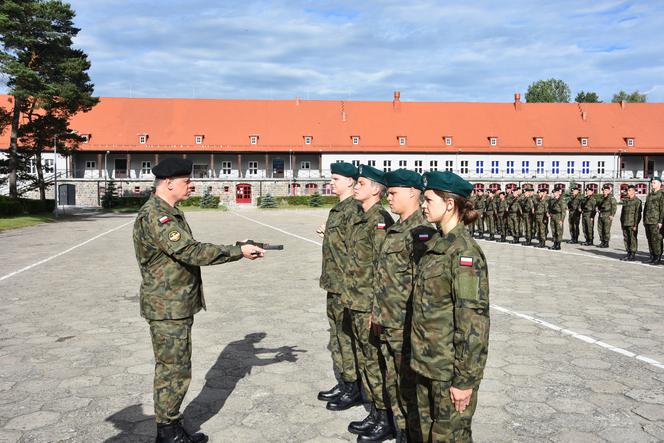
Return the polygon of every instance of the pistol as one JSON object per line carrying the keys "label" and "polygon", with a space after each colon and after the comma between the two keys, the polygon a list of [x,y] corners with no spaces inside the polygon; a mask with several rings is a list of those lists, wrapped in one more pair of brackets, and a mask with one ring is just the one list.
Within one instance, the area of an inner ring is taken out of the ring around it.
{"label": "pistol", "polygon": [[284,246],[283,245],[279,245],[259,242],[252,240],[247,240],[245,241],[238,241],[236,242],[236,246],[252,245],[260,248],[266,250],[283,250]]}

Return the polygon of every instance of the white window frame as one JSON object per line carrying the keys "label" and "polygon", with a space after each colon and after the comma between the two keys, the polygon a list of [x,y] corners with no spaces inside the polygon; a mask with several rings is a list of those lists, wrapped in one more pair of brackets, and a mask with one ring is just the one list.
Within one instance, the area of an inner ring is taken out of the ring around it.
{"label": "white window frame", "polygon": [[469,172],[469,161],[467,160],[461,160],[460,163],[460,173],[463,174],[468,174]]}
{"label": "white window frame", "polygon": [[497,137],[490,137],[490,146],[497,146]]}
{"label": "white window frame", "polygon": [[391,172],[391,160],[384,160],[383,163],[383,172]]}
{"label": "white window frame", "polygon": [[255,135],[252,135],[248,138],[250,139],[250,144],[253,145],[257,145],[259,136]]}
{"label": "white window frame", "polygon": [[376,163],[376,160],[368,160],[367,163],[368,166],[375,167]]}
{"label": "white window frame", "polygon": [[248,164],[248,174],[251,175],[257,175],[258,173],[258,161],[249,161]]}
{"label": "white window frame", "polygon": [[[47,158],[49,159],[44,159],[43,166],[44,173],[54,173],[54,159]],[[36,173],[36,166],[34,170],[35,172],[33,173]]]}
{"label": "white window frame", "polygon": [[602,175],[605,174],[605,161],[598,161],[597,164],[597,172]]}
{"label": "white window frame", "polygon": [[581,146],[583,147],[587,147],[588,145],[588,138],[586,137],[582,137],[581,139],[580,137]]}
{"label": "white window frame", "polygon": [[545,172],[545,162],[542,160],[538,160],[536,164],[536,174],[541,175],[543,175]]}
{"label": "white window frame", "polygon": [[309,161],[301,161],[300,165],[300,169],[305,170],[310,170],[311,168],[311,162]]}
{"label": "white window frame", "polygon": [[414,163],[414,168],[415,172],[420,173],[420,175],[423,171],[423,161],[421,160],[415,160]]}
{"label": "white window frame", "polygon": [[627,138],[627,146],[629,147],[633,147],[635,146],[635,142],[634,138]]}
{"label": "white window frame", "polygon": [[446,136],[445,138],[444,136],[445,145],[448,146],[452,146],[452,143],[453,141],[451,136]]}
{"label": "white window frame", "polygon": [[141,166],[141,170],[140,174],[143,175],[148,175],[152,173],[151,168],[151,161],[142,161]]}
{"label": "white window frame", "polygon": [[575,161],[572,160],[568,160],[567,163],[567,175],[573,175],[575,172]]}
{"label": "white window frame", "polygon": [[522,160],[521,169],[521,174],[526,175],[530,173],[529,162],[529,160]]}
{"label": "white window frame", "polygon": [[352,136],[352,144],[355,145],[359,145],[360,139],[360,137],[358,136]]}
{"label": "white window frame", "polygon": [[476,174],[484,174],[484,161],[482,160],[476,160],[475,171]]}
{"label": "white window frame", "polygon": [[491,163],[491,174],[496,175],[500,173],[500,161],[498,160],[492,160]]}
{"label": "white window frame", "polygon": [[590,161],[585,160],[583,161],[582,162],[582,174],[585,175],[589,175],[590,171]]}
{"label": "white window frame", "polygon": [[[445,163],[445,171],[452,172],[454,171],[454,161],[452,160],[446,160]],[[436,165],[437,167],[437,163],[436,161]]]}
{"label": "white window frame", "polygon": [[147,140],[147,134],[143,134],[139,135],[139,144],[146,144]]}
{"label": "white window frame", "polygon": [[399,160],[399,167],[402,168],[407,168],[407,160]]}
{"label": "white window frame", "polygon": [[556,160],[552,161],[552,174],[557,175],[561,174],[560,173],[560,161]]}
{"label": "white window frame", "polygon": [[222,161],[221,164],[221,174],[224,175],[230,175],[232,171],[232,161]]}
{"label": "white window frame", "polygon": [[304,136],[304,144],[307,145],[311,145],[312,143],[313,137],[311,136]]}
{"label": "white window frame", "polygon": [[509,174],[514,175],[514,160],[507,160],[506,163],[506,174]]}
{"label": "white window frame", "polygon": [[88,170],[94,170],[97,168],[95,160],[86,160],[85,165],[85,169]]}
{"label": "white window frame", "polygon": [[202,144],[203,140],[203,136],[201,135],[196,135],[195,138],[195,144],[199,145]]}
{"label": "white window frame", "polygon": [[351,163],[353,166],[358,167],[359,167],[360,163],[361,163],[360,160],[352,160]]}
{"label": "white window frame", "polygon": [[540,146],[539,147],[543,146],[543,138],[541,137],[536,137],[535,142],[536,142],[536,146]]}
{"label": "white window frame", "polygon": [[400,146],[405,146],[407,142],[407,141],[405,136],[400,136],[399,135],[398,140]]}

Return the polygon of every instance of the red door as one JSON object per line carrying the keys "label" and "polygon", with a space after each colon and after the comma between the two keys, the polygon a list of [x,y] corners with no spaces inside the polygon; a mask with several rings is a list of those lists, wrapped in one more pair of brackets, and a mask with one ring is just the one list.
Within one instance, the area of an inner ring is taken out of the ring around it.
{"label": "red door", "polygon": [[238,184],[236,187],[236,204],[244,204],[251,203],[252,201],[251,188],[251,184]]}

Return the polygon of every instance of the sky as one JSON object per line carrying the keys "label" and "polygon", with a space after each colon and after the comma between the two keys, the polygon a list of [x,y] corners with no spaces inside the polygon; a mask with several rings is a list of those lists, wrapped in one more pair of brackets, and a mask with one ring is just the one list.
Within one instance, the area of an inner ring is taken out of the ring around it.
{"label": "sky", "polygon": [[457,101],[510,102],[518,91],[524,96],[529,84],[540,79],[560,78],[569,84],[573,98],[580,90],[597,92],[605,102],[620,90],[647,92],[649,102],[664,101],[664,1],[493,0],[455,1],[410,0],[352,1],[302,0],[222,0],[70,0],[77,14],[75,24],[82,29],[74,43],[89,55],[96,96],[270,99],[391,100],[395,90],[401,91],[402,101]]}

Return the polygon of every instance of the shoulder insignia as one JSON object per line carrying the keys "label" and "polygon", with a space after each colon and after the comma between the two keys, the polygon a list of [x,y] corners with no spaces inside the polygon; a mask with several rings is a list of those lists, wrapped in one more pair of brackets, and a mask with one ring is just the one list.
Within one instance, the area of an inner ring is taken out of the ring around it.
{"label": "shoulder insignia", "polygon": [[431,237],[431,235],[427,233],[420,233],[417,238],[422,241],[425,241],[430,239]]}
{"label": "shoulder insignia", "polygon": [[471,257],[461,256],[459,260],[459,265],[462,266],[472,267],[473,265],[473,258]]}
{"label": "shoulder insignia", "polygon": [[159,223],[162,224],[166,223],[170,221],[170,218],[168,216],[164,215],[158,219]]}
{"label": "shoulder insignia", "polygon": [[173,230],[168,233],[168,237],[170,241],[176,242],[180,240],[181,236],[180,232]]}
{"label": "shoulder insignia", "polygon": [[386,228],[386,224],[384,223],[380,223],[376,224],[375,228],[378,229],[384,229]]}

